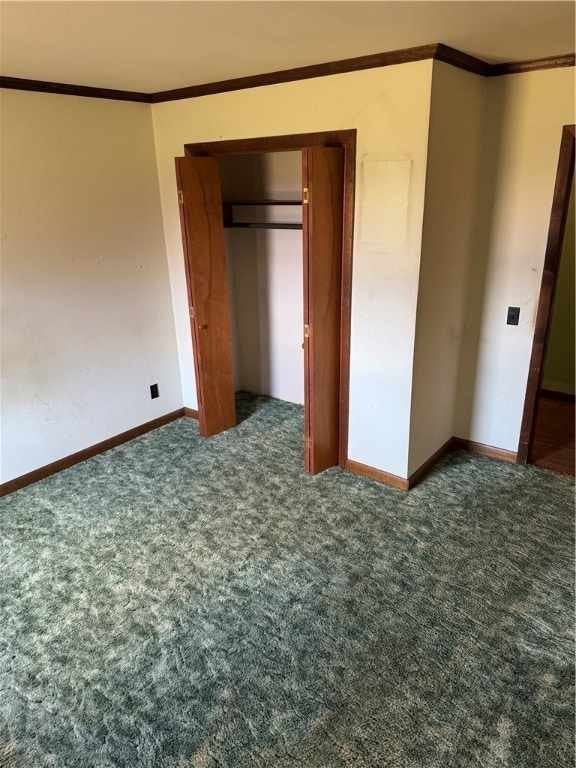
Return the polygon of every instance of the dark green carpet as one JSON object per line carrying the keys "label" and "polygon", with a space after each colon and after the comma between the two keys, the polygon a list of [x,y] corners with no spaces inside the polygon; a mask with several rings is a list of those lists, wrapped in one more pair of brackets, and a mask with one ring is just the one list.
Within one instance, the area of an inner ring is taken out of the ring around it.
{"label": "dark green carpet", "polygon": [[0,766],[14,768],[155,768],[331,768],[335,767],[452,768],[567,768],[573,765],[573,481],[566,476],[456,452],[408,495],[335,469],[313,478],[302,472],[302,410],[298,406],[244,396],[239,403],[245,418],[237,429],[203,442],[195,422],[183,419],[4,499],[0,502]]}

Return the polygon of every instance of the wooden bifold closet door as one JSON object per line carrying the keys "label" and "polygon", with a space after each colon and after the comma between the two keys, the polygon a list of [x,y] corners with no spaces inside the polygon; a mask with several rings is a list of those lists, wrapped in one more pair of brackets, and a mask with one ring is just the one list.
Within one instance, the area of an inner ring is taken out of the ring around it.
{"label": "wooden bifold closet door", "polygon": [[213,157],[185,157],[176,158],[176,167],[191,324],[194,346],[194,358],[198,397],[200,434],[206,438],[236,425],[232,353],[223,224],[222,201],[218,161]]}
{"label": "wooden bifold closet door", "polygon": [[[302,149],[303,165],[304,353],[305,469],[314,474],[339,463],[340,390],[340,352],[344,150],[340,147],[315,146]],[[220,178],[217,157],[187,156],[176,159],[182,231],[194,347],[194,359],[199,402],[200,431],[202,436],[210,436],[235,425],[233,370]]]}
{"label": "wooden bifold closet door", "polygon": [[305,362],[305,471],[315,474],[338,463],[339,451],[341,286],[344,150],[337,147],[308,147],[303,152],[304,199],[309,201],[303,205]]}

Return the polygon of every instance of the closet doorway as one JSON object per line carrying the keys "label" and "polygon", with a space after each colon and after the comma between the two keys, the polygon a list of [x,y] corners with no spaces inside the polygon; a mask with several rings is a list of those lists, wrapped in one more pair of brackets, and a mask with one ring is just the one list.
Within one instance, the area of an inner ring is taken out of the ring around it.
{"label": "closet doorway", "polygon": [[[234,373],[229,296],[229,276],[226,264],[225,227],[302,228],[302,283],[303,311],[298,331],[302,334],[305,464],[306,471],[315,474],[337,464],[343,467],[347,457],[351,279],[356,131],[343,131],[185,145],[185,157],[175,158],[189,304],[201,435],[208,437],[235,426]],[[289,195],[284,192],[279,199],[256,197],[252,190],[236,199],[223,199],[220,163],[250,155],[263,156],[280,152],[299,152],[301,160],[301,183]],[[293,206],[302,210],[301,225],[290,218],[274,221],[279,210],[288,211]]]}

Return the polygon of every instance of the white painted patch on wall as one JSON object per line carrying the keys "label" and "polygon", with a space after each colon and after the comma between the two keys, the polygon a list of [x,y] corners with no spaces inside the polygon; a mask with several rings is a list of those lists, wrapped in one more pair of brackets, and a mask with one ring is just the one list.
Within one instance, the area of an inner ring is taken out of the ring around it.
{"label": "white painted patch on wall", "polygon": [[411,161],[406,159],[386,159],[381,155],[367,155],[363,158],[361,181],[362,185],[360,227],[360,241],[362,248],[368,251],[389,252],[403,251],[407,246],[408,218],[408,205],[410,190],[410,181]]}

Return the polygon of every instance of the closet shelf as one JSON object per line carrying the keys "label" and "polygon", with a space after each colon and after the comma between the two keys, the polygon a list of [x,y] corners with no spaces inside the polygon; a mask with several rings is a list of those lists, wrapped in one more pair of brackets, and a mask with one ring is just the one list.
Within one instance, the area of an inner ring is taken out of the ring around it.
{"label": "closet shelf", "polygon": [[300,223],[291,223],[269,222],[240,222],[234,221],[228,222],[224,221],[224,228],[246,228],[269,229],[279,229],[302,230],[304,226]]}
{"label": "closet shelf", "polygon": [[238,206],[302,206],[302,200],[297,200],[293,199],[289,200],[263,199],[256,200],[252,199],[235,199],[223,201],[223,216],[225,228],[245,228],[268,229],[302,230],[303,227],[301,222],[245,221],[238,221],[234,220],[233,207]]}
{"label": "closet shelf", "polygon": [[272,205],[276,206],[293,205],[302,205],[302,200],[290,199],[291,200],[268,199],[262,199],[258,200],[250,199],[235,199],[233,200],[227,200],[223,201],[223,206],[253,205],[259,206]]}

